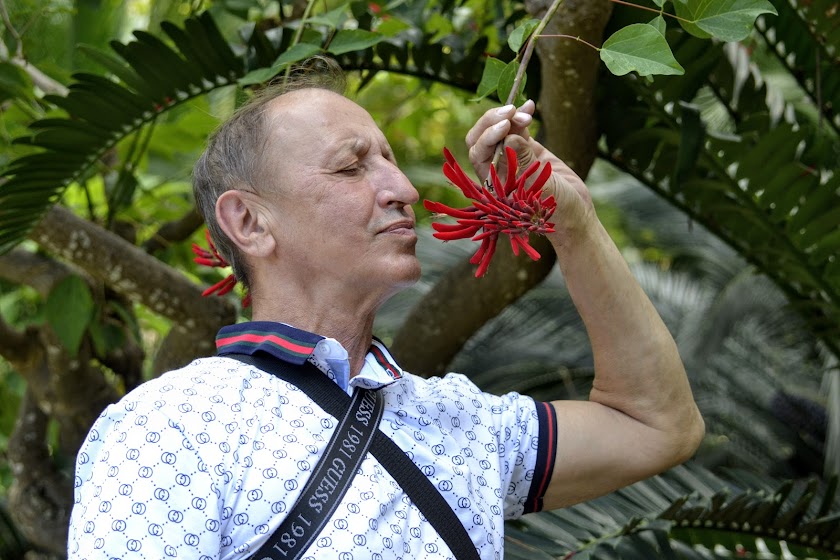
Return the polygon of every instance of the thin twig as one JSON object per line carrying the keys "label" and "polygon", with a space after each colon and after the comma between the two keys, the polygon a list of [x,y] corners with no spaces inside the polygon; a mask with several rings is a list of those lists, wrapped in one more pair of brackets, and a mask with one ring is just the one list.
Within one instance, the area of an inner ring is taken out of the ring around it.
{"label": "thin twig", "polygon": [[573,40],[582,43],[598,52],[602,49],[590,43],[583,39],[579,36],[568,35],[564,34],[557,34],[555,35],[542,35],[538,38],[564,38]]}
{"label": "thin twig", "polygon": [[23,47],[22,38],[12,23],[9,16],[4,0],[0,0],[0,14],[2,17],[5,27],[14,38],[16,42],[16,57],[22,58],[23,54]]}
{"label": "thin twig", "polygon": [[[553,0],[551,5],[529,38],[510,92],[505,104],[508,105],[514,103],[531,57],[538,37],[564,0]],[[504,139],[496,147],[494,156],[491,164],[494,168],[497,167],[504,148]],[[485,183],[492,190],[492,183],[489,173]]]}
{"label": "thin twig", "polygon": [[[308,0],[304,13],[302,16],[295,34],[289,48],[291,48],[298,44],[299,41],[305,26],[305,24],[313,7],[317,0]],[[292,64],[288,64],[284,76],[284,87],[288,80],[292,69]]]}
{"label": "thin twig", "polygon": [[694,23],[690,20],[688,20],[679,16],[665,12],[663,9],[657,9],[646,6],[640,5],[624,0],[610,0],[611,2],[628,6],[652,12],[657,13],[662,16],[667,16],[688,23]]}

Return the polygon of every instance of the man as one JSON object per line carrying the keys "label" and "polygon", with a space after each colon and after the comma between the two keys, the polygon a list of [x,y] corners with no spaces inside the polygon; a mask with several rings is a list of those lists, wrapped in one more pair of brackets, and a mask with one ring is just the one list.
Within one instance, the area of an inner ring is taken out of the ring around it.
{"label": "man", "polygon": [[[260,96],[223,125],[196,166],[194,181],[197,202],[219,247],[253,297],[253,321],[223,328],[216,339],[220,357],[202,359],[141,386],[102,414],[79,454],[69,548],[71,558],[145,557],[245,558],[255,553],[286,517],[327,445],[337,421],[301,392],[263,370],[224,356],[232,352],[268,356],[294,364],[312,363],[349,394],[357,387],[376,389],[386,403],[380,427],[420,468],[453,509],[483,560],[503,557],[503,521],[542,508],[558,508],[592,498],[661,471],[690,457],[703,435],[703,426],[672,339],[598,220],[583,182],[527,133],[535,104],[489,110],[466,135],[471,161],[480,177],[486,177],[496,144],[503,140],[517,151],[521,164],[549,160],[555,173],[545,188],[557,198],[557,232],[549,235],[569,289],[592,338],[596,375],[589,402],[538,403],[517,394],[487,396],[461,375],[424,380],[401,370],[383,344],[371,337],[375,312],[390,296],[419,279],[413,209],[419,195],[398,167],[385,137],[365,110],[338,93],[334,81],[306,80]],[[303,558],[449,558],[451,551],[381,464],[368,453],[335,512]]]}

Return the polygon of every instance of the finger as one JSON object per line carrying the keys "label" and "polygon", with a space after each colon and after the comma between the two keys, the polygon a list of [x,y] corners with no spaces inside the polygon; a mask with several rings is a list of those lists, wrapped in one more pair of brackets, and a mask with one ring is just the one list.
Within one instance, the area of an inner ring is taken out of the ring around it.
{"label": "finger", "polygon": [[468,148],[472,147],[486,130],[504,120],[510,119],[516,111],[515,105],[507,105],[505,106],[488,110],[479,118],[475,125],[471,128],[466,137],[466,143]]}
{"label": "finger", "polygon": [[469,148],[469,154],[470,160],[474,167],[484,170],[492,160],[494,155],[496,146],[508,135],[512,123],[508,120],[502,120],[484,131]]}
{"label": "finger", "polygon": [[513,125],[509,134],[514,135],[519,135],[526,139],[530,139],[531,135],[528,129],[533,120],[533,116],[535,112],[535,103],[529,99],[523,105],[519,107],[511,118],[512,123]]}

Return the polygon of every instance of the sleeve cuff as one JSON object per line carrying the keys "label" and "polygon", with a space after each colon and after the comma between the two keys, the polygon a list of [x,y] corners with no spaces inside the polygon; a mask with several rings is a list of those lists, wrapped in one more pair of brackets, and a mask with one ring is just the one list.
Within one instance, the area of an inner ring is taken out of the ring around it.
{"label": "sleeve cuff", "polygon": [[555,411],[551,403],[541,402],[535,402],[539,426],[539,436],[536,460],[534,470],[534,474],[527,499],[524,506],[524,514],[541,511],[543,506],[543,498],[551,480],[556,456],[557,434],[557,424]]}

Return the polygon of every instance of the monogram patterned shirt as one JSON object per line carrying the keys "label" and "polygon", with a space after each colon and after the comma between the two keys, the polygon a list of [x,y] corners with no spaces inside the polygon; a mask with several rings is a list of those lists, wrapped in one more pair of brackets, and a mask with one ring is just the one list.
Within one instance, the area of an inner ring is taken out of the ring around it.
{"label": "monogram patterned shirt", "polygon": [[[551,406],[514,393],[496,397],[482,392],[462,374],[426,379],[402,371],[381,342],[374,339],[361,372],[350,380],[347,353],[339,342],[277,323],[251,322],[223,328],[216,339],[220,356],[201,359],[140,386],[101,414],[78,455],[68,549],[70,559],[148,558],[243,559],[253,555],[276,529],[294,504],[338,423],[293,385],[224,354],[265,352],[297,365],[309,360],[350,394],[357,385],[379,390],[386,404],[380,427],[416,463],[456,512],[483,560],[503,557],[503,521],[539,509],[553,466],[557,424]],[[351,560],[410,558],[451,558],[450,550],[386,470],[368,452],[346,495],[303,558]]]}

